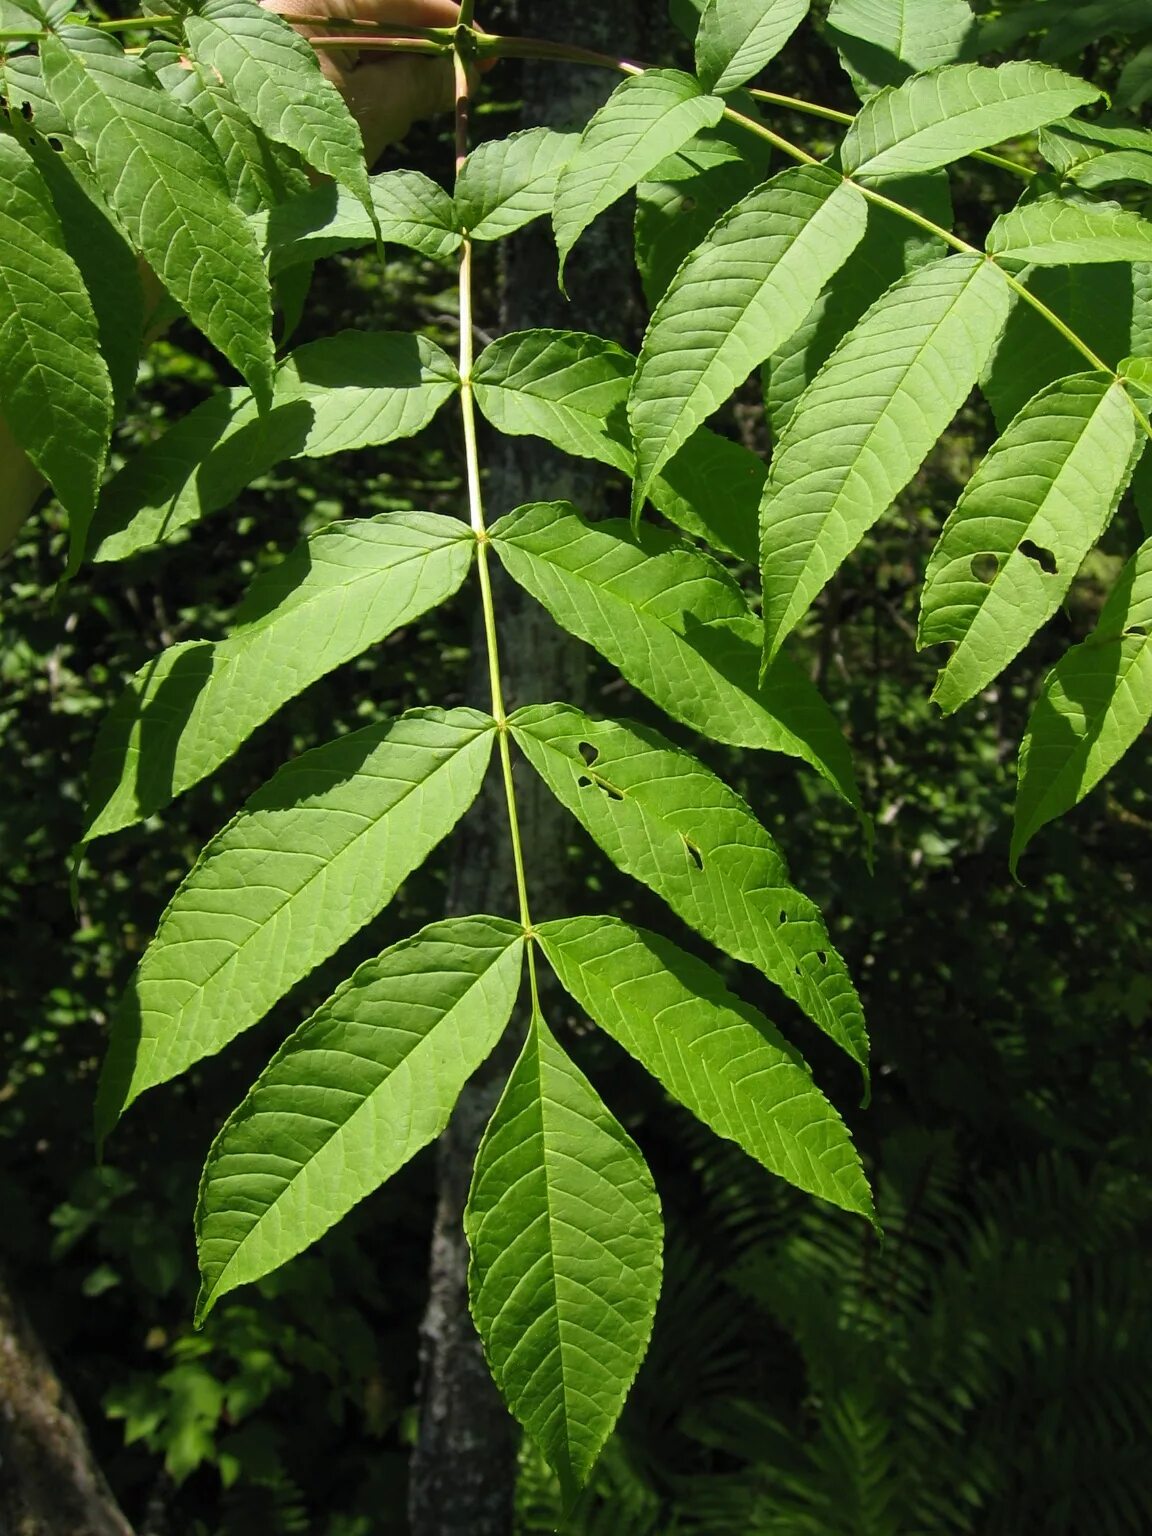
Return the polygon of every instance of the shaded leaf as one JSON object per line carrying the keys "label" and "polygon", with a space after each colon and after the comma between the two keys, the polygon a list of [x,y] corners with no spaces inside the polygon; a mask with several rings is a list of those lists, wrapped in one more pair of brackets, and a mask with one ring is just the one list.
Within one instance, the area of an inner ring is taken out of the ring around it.
{"label": "shaded leaf", "polygon": [[1080,802],[1106,776],[1152,720],[1152,543],[1144,543],[1122,573],[1101,614],[1096,630],[1086,641],[1070,650],[1050,673],[1030,717],[1021,750],[1011,857],[1013,873],[1027,845],[1042,827]]}
{"label": "shaded leaf", "polygon": [[1057,611],[1081,564],[1113,516],[1133,467],[1138,427],[1123,385],[1100,373],[1065,379],[1032,400],[995,444],[974,475],[944,529],[928,567],[922,597],[918,646],[950,642],[955,646],[932,695],[947,714],[983,689],[1018,653],[1035,632]]}
{"label": "shaded leaf", "polygon": [[554,705],[518,710],[511,722],[515,739],[547,784],[619,868],[655,890],[683,920],[732,957],[755,965],[866,1070],[868,1042],[860,1003],[843,962],[833,947],[818,907],[793,887],[780,849],[742,800],[708,769],[654,732],[638,726],[595,720],[570,706]]}
{"label": "shaded leaf", "polygon": [[613,917],[578,917],[542,924],[536,933],[563,986],[593,1019],[699,1119],[789,1183],[846,1210],[872,1217],[872,1199],[860,1162],[843,1121],[815,1084],[805,1063],[760,1013],[730,994],[717,972],[656,935],[630,926]]}
{"label": "shaded leaf", "polygon": [[964,54],[974,28],[974,16],[966,0],[834,0],[828,12],[827,35],[835,45],[859,95],[866,96],[886,86],[898,86],[910,75],[957,62]]}
{"label": "shaded leaf", "polygon": [[108,447],[112,418],[113,392],[108,370],[100,354],[98,322],[80,271],[66,249],[61,224],[48,187],[28,152],[12,138],[0,135],[0,400],[5,418],[30,460],[49,482],[69,512],[73,562],[83,545]]}
{"label": "shaded leaf", "polygon": [[438,922],[362,965],[284,1044],[215,1139],[202,1175],[196,1222],[202,1286],[196,1314],[199,1322],[222,1295],[270,1272],[304,1250],[443,1131],[462,1087],[496,1045],[508,1022],[520,984],[524,940],[519,926],[495,918],[475,917]]}
{"label": "shaded leaf", "polygon": [[261,223],[261,236],[266,244],[273,273],[347,249],[374,244],[379,227],[380,238],[434,259],[448,259],[459,247],[460,237],[455,229],[452,199],[435,183],[418,171],[403,169],[370,177],[369,191],[376,222],[375,226],[359,199],[330,182],[273,209]]}
{"label": "shaded leaf", "polygon": [[478,793],[494,744],[494,722],[470,709],[415,711],[307,752],[282,768],[208,846],[170,903],[115,1014],[96,1106],[97,1138],[106,1137],[123,1111],[143,1092],[180,1074],[259,1021],[287,991],[382,910],[405,879],[456,824]]}
{"label": "shaded leaf", "polygon": [[661,1277],[662,1226],[657,1195],[639,1150],[538,1015],[479,1149],[464,1222],[471,1251],[469,1286],[471,1308],[492,1373],[508,1405],[552,1465],[568,1498],[585,1482],[616,1421],[648,1345]]}
{"label": "shaded leaf", "polygon": [[445,600],[460,587],[471,565],[475,544],[466,524],[433,513],[388,513],[369,520],[339,522],[311,537],[252,585],[228,637],[220,642],[188,642],[169,648],[140,671],[102,723],[91,763],[85,842],[109,834],[153,814],[226,761],[258,726],[313,682]]}

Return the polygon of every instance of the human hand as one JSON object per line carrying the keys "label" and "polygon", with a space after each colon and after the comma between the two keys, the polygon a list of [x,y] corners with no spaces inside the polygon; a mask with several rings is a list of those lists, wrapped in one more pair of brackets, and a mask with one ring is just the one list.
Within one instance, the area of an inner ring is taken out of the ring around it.
{"label": "human hand", "polygon": [[[339,89],[360,126],[370,168],[387,144],[403,137],[414,121],[450,109],[453,99],[453,67],[448,59],[340,48],[320,51],[323,71]],[[460,12],[456,0],[260,0],[267,7],[290,19],[298,15],[322,15],[352,21],[371,22],[384,27],[421,29],[455,27]],[[327,29],[296,22],[296,30],[306,36],[321,34]]]}

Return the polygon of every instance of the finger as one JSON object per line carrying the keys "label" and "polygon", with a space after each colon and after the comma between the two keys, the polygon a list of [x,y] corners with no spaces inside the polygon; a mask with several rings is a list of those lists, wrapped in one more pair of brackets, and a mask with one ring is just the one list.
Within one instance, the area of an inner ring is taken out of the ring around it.
{"label": "finger", "polygon": [[409,57],[378,61],[365,54],[359,67],[346,77],[343,88],[350,108],[360,125],[369,165],[373,164],[386,145],[404,137],[414,120],[450,109],[453,103],[454,87],[452,66],[446,60]]}

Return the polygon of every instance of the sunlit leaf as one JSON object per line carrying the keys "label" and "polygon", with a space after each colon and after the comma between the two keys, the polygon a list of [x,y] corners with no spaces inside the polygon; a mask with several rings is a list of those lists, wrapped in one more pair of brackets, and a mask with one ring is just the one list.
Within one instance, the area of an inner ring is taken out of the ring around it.
{"label": "sunlit leaf", "polygon": [[722,92],[734,90],[758,74],[783,48],[809,11],[811,0],[707,0],[696,38],[696,60],[698,73],[707,89]]}

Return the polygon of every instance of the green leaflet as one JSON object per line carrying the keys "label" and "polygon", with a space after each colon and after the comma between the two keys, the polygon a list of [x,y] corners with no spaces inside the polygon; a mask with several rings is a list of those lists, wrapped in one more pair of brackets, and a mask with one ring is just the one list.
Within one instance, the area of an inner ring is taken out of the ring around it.
{"label": "green leaflet", "polygon": [[[508,334],[489,345],[478,359],[472,376],[479,409],[498,430],[509,435],[538,435],[568,453],[605,463],[631,477],[635,464],[625,405],[636,360],[618,344],[586,334],[551,329]],[[754,563],[757,511],[766,473],[760,460],[749,451],[701,427],[688,440],[648,490],[653,504],[678,526]]]}
{"label": "green leaflet", "polygon": [[447,834],[475,799],[492,752],[495,723],[472,709],[412,711],[389,723],[369,727],[297,757],[279,771],[209,845],[174,896],[116,1012],[96,1105],[97,1136],[102,1139],[141,1092],[173,1078],[259,1021],[287,991],[382,910],[401,884]]}
{"label": "green leaflet", "polygon": [[804,320],[823,287],[864,235],[868,211],[860,190],[828,168],[800,166],[789,169],[749,195],[728,212],[681,267],[649,323],[628,402],[637,460],[633,513],[638,514],[654,478],[685,441]]}
{"label": "green leaflet", "polygon": [[695,78],[673,70],[651,70],[625,80],[585,127],[575,151],[558,178],[553,209],[553,223],[560,259],[561,279],[569,254],[579,237],[595,218],[644,179],[660,162],[690,140],[701,129],[719,122],[725,108],[721,98],[704,95]]}
{"label": "green leaflet", "polygon": [[538,1015],[479,1148],[464,1222],[471,1251],[469,1282],[471,1309],[492,1373],[509,1407],[546,1456],[569,1499],[586,1480],[615,1423],[647,1347],[660,1286],[662,1229],[658,1199],[642,1154]]}
{"label": "green leaflet", "polygon": [[201,0],[194,12],[182,18],[190,55],[210,75],[216,75],[232,94],[235,101],[269,139],[292,149],[321,174],[331,176],[371,207],[363,143],[358,127],[337,88],[323,74],[315,49],[282,18],[250,0]]}
{"label": "green leaflet", "polygon": [[[1130,264],[1029,268],[1020,278],[1032,294],[1048,307],[1108,365],[1114,367],[1136,345],[1144,304],[1137,291],[1143,269]],[[981,388],[993,410],[1002,431],[1035,395],[1059,379],[1084,371],[1085,357],[1035,308],[1015,297],[1009,319],[981,381]]]}
{"label": "green leaflet", "polygon": [[649,308],[655,308],[685,259],[694,251],[721,216],[763,180],[765,173],[721,138],[714,147],[704,133],[656,168],[651,177],[637,185],[637,208],[635,228],[635,256]]}
{"label": "green leaflet", "polygon": [[1020,206],[998,218],[989,233],[986,248],[992,256],[1043,265],[1065,265],[1082,263],[1145,262],[1152,260],[1152,223],[1116,204],[1050,195]]}
{"label": "green leaflet", "polygon": [[638,726],[595,720],[568,706],[554,705],[519,710],[510,720],[516,741],[547,784],[619,868],[655,890],[680,917],[727,954],[756,966],[867,1071],[868,1040],[860,1003],[843,961],[832,945],[818,907],[792,886],[782,853],[742,799],[706,768],[656,733]]}
{"label": "green leaflet", "polygon": [[120,414],[135,386],[143,342],[144,296],[137,259],[116,225],[91,177],[73,175],[64,155],[51,149],[43,138],[36,137],[28,147],[37,168],[48,187],[60,224],[64,245],[78,267],[89,296],[99,332],[99,352],[107,367],[113,391],[113,421]]}
{"label": "green leaflet", "polygon": [[540,943],[564,987],[591,1017],[699,1119],[786,1181],[843,1209],[872,1218],[872,1198],[858,1155],[839,1115],[813,1082],[809,1068],[762,1015],[729,992],[717,972],[657,935],[627,925],[613,917],[580,917],[546,923],[537,930]]}
{"label": "green leaflet", "polygon": [[1010,862],[1014,874],[1024,850],[1041,827],[1078,804],[1118,761],[1141,734],[1152,715],[1152,543],[1144,543],[1122,573],[1101,614],[1095,631],[1087,640],[1071,649],[1050,673],[1031,714],[1020,755],[1019,780]]}
{"label": "green leaflet", "polygon": [[230,636],[219,642],[188,642],[169,648],[140,671],[102,723],[91,761],[86,842],[119,830],[155,813],[226,761],[258,726],[307,686],[454,594],[469,570],[476,545],[466,524],[433,513],[388,513],[369,520],[339,522],[306,540],[279,565],[257,579],[244,600]]}
{"label": "green leaflet", "polygon": [[1057,171],[1088,190],[1128,181],[1152,185],[1152,132],[1146,129],[1119,128],[1070,120],[1043,129],[1039,137],[1040,152]]}
{"label": "green leaflet", "polygon": [[707,0],[696,38],[696,57],[697,71],[706,89],[721,92],[734,90],[758,74],[783,48],[810,10],[810,0]]}
{"label": "green leaflet", "polygon": [[1113,92],[1113,102],[1116,107],[1136,111],[1152,97],[1152,42],[1149,42],[1127,62]]}
{"label": "green leaflet", "polygon": [[979,692],[1015,657],[1034,633],[1057,611],[1082,562],[1111,519],[1129,479],[1137,446],[1137,423],[1123,385],[1105,374],[1087,374],[1061,381],[1030,402],[985,457],[946,524],[927,571],[922,597],[918,647],[946,642],[955,646],[932,695],[948,714]]}
{"label": "green leaflet", "polygon": [[[873,204],[868,207],[868,226],[863,238],[825,288],[802,325],[772,357],[764,371],[765,406],[774,436],[778,439],[786,429],[797,401],[836,347],[882,294],[915,267],[946,254],[944,244],[885,206]],[[926,216],[941,227],[950,228],[953,218],[947,172],[937,172],[926,176],[888,179],[884,186],[885,196]]]}
{"label": "green leaflet", "polygon": [[195,120],[137,60],[128,57],[105,36],[87,29],[68,29],[45,39],[41,51],[47,87],[88,156],[98,183],[134,243],[169,292],[209,340],[239,369],[262,404],[270,400],[273,368],[270,291],[257,243],[241,211],[231,202],[223,168],[211,142]]}
{"label": "green leaflet", "polygon": [[899,86],[885,88],[867,101],[846,134],[840,151],[845,172],[870,178],[938,169],[978,150],[1033,131],[1101,98],[1101,91],[1050,66],[1026,62],[1010,62],[994,68],[972,64],[956,64],[914,76]]}
{"label": "green leaflet", "polygon": [[467,232],[472,240],[496,241],[551,212],[560,170],[568,163],[580,140],[580,135],[537,127],[514,133],[503,139],[490,140],[473,149],[462,166],[455,188],[455,226]]}
{"label": "green leaflet", "polygon": [[98,322],[80,271],[68,253],[52,197],[30,154],[12,138],[0,135],[0,390],[5,418],[36,468],[45,476],[69,512],[73,564],[83,544],[107,452],[112,422],[112,383],[99,351]]}
{"label": "green leaflet", "polygon": [[1073,168],[1069,174],[1079,187],[1089,190],[1112,186],[1121,183],[1129,182],[1152,186],[1152,154],[1118,151],[1103,154],[1082,162]]}
{"label": "green leaflet", "polygon": [[249,392],[237,388],[211,397],[137,454],[104,489],[93,526],[89,553],[96,562],[119,560],[171,536],[180,529],[230,504],[244,487],[286,458],[325,456],[361,447],[378,445],[419,432],[460,386],[455,364],[436,344],[413,334],[348,332],[301,346],[284,361],[276,376],[272,409],[260,414]]}
{"label": "green leaflet", "polygon": [[781,752],[809,761],[855,808],[861,807],[848,748],[827,705],[806,676],[783,656],[759,683],[761,625],[749,612],[742,591],[717,562],[654,529],[645,529],[642,543],[635,542],[621,523],[602,522],[590,527],[570,505],[560,503],[522,507],[499,521],[491,530],[492,545],[511,576],[544,606],[563,627],[597,649],[636,687],[672,716],[713,740]]}
{"label": "green leaflet", "polygon": [[[277,207],[260,220],[260,236],[266,244],[272,273],[349,248],[373,244],[378,232],[360,200],[329,182]],[[455,229],[452,199],[435,183],[418,171],[396,170],[369,178],[369,194],[381,238],[437,260],[450,257],[460,246],[460,237]]]}
{"label": "green leaflet", "polygon": [[304,1250],[443,1131],[462,1087],[495,1046],[509,1020],[520,984],[524,943],[520,927],[495,918],[475,917],[436,923],[361,966],[281,1048],[213,1142],[202,1177],[196,1224],[202,1281],[197,1323],[226,1292],[263,1276]]}
{"label": "green leaflet", "polygon": [[767,659],[771,660],[821,588],[910,480],[975,383],[1006,320],[1009,291],[1001,273],[977,256],[956,255],[918,269],[883,296],[838,347],[801,399],[774,459],[762,508],[761,543]]}
{"label": "green leaflet", "polygon": [[951,64],[961,59],[974,28],[974,16],[966,0],[834,0],[828,12],[827,35],[835,45],[859,95],[864,97],[886,86],[897,86],[912,74]]}

